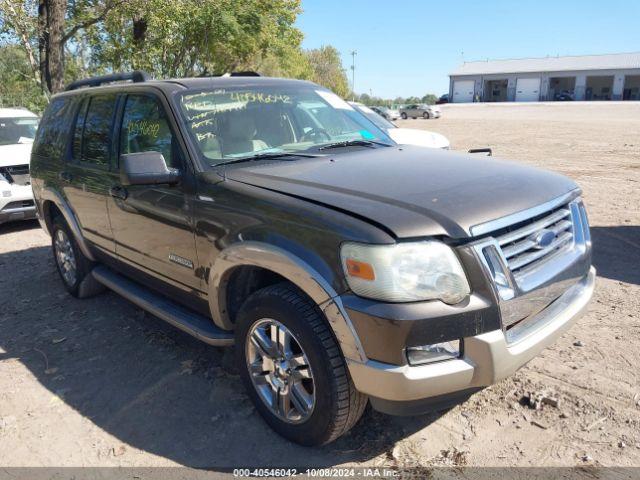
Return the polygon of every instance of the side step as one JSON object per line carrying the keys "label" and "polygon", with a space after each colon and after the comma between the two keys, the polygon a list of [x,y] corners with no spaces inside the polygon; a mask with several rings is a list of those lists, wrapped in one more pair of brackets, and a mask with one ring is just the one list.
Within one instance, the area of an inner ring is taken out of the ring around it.
{"label": "side step", "polygon": [[100,265],[91,270],[95,280],[127,299],[139,307],[206,343],[215,346],[228,346],[234,344],[234,337],[233,333],[221,329],[215,326],[212,320],[190,310],[147,289],[141,285],[115,272],[104,266]]}

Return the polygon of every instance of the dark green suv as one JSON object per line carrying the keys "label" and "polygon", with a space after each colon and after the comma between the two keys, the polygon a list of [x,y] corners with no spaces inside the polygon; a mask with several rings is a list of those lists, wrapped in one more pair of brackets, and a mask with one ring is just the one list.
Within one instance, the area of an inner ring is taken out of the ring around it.
{"label": "dark green suv", "polygon": [[374,408],[392,414],[413,414],[446,407],[513,373],[558,337],[586,308],[594,287],[589,227],[578,187],[565,177],[528,167],[444,151],[397,145],[382,131],[332,92],[312,83],[244,74],[221,77],[156,81],[141,72],[81,80],[50,100],[33,145],[31,168],[33,190],[42,227],[51,234],[56,266],[69,293],[84,298],[108,287],[154,315],[214,346],[236,345],[240,374],[259,412],[279,434],[309,446],[331,442],[356,423],[369,400]]}

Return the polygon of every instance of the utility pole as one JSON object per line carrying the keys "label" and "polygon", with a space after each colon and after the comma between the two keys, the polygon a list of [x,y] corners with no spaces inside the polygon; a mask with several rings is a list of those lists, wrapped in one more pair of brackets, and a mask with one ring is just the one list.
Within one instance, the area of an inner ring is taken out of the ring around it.
{"label": "utility pole", "polygon": [[353,50],[352,52],[351,50],[352,60],[352,64],[351,68],[352,72],[352,101],[355,101],[355,58],[357,54],[357,50]]}

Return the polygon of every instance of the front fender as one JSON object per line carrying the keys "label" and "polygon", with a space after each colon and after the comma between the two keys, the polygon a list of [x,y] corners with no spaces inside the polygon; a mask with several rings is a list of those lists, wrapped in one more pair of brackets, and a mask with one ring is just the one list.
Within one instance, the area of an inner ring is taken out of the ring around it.
{"label": "front fender", "polygon": [[362,347],[352,324],[345,312],[338,294],[333,288],[319,273],[300,258],[281,248],[263,242],[245,241],[228,247],[221,251],[212,266],[209,276],[209,304],[213,320],[219,327],[229,330],[234,328],[228,315],[227,302],[227,287],[231,274],[236,267],[245,266],[260,267],[278,274],[290,281],[307,294],[324,312],[346,358],[362,362],[366,358]]}

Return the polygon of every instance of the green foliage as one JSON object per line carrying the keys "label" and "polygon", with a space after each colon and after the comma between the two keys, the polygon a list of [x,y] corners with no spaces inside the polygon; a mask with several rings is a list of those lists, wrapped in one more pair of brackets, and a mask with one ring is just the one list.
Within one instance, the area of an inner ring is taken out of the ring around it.
{"label": "green foliage", "polygon": [[327,87],[343,97],[349,96],[349,86],[339,53],[332,45],[304,51],[301,47],[303,33],[294,25],[301,8],[298,0],[0,0],[0,42],[7,47],[2,48],[1,90],[4,103],[16,101],[35,106],[44,104],[43,74],[39,57],[42,26],[38,17],[38,4],[44,2],[61,6],[65,12],[60,38],[64,61],[63,78],[52,88],[49,77],[44,84],[55,91],[61,84],[89,76],[137,69],[146,70],[157,78],[216,75],[232,71],[255,70],[264,75],[307,79]]}
{"label": "green foliage", "polygon": [[328,88],[341,97],[345,98],[349,95],[350,91],[348,80],[342,65],[340,54],[336,48],[332,46],[322,46],[321,48],[304,51],[311,68],[311,75],[308,79]]}
{"label": "green foliage", "polygon": [[271,70],[284,73],[295,72],[300,68],[300,62],[287,54],[296,53],[302,39],[302,33],[293,26],[300,8],[298,0],[274,0],[267,2],[260,0],[191,0],[177,1],[155,0],[128,0],[108,15],[106,21],[97,25],[88,32],[94,63],[106,69],[115,71],[142,69],[162,78],[218,74],[233,71],[252,69],[264,65]]}
{"label": "green foliage", "polygon": [[397,97],[394,99],[386,99],[375,96],[371,96],[365,93],[364,94],[356,95],[354,100],[369,106],[393,106],[404,105],[414,103],[419,103],[434,104],[438,98],[435,94],[427,94],[422,97],[412,96],[404,98],[405,97]]}
{"label": "green foliage", "polygon": [[47,102],[46,96],[34,81],[30,67],[24,52],[20,47],[14,45],[0,46],[0,108],[5,107],[25,107],[32,111],[38,113],[42,112]]}

